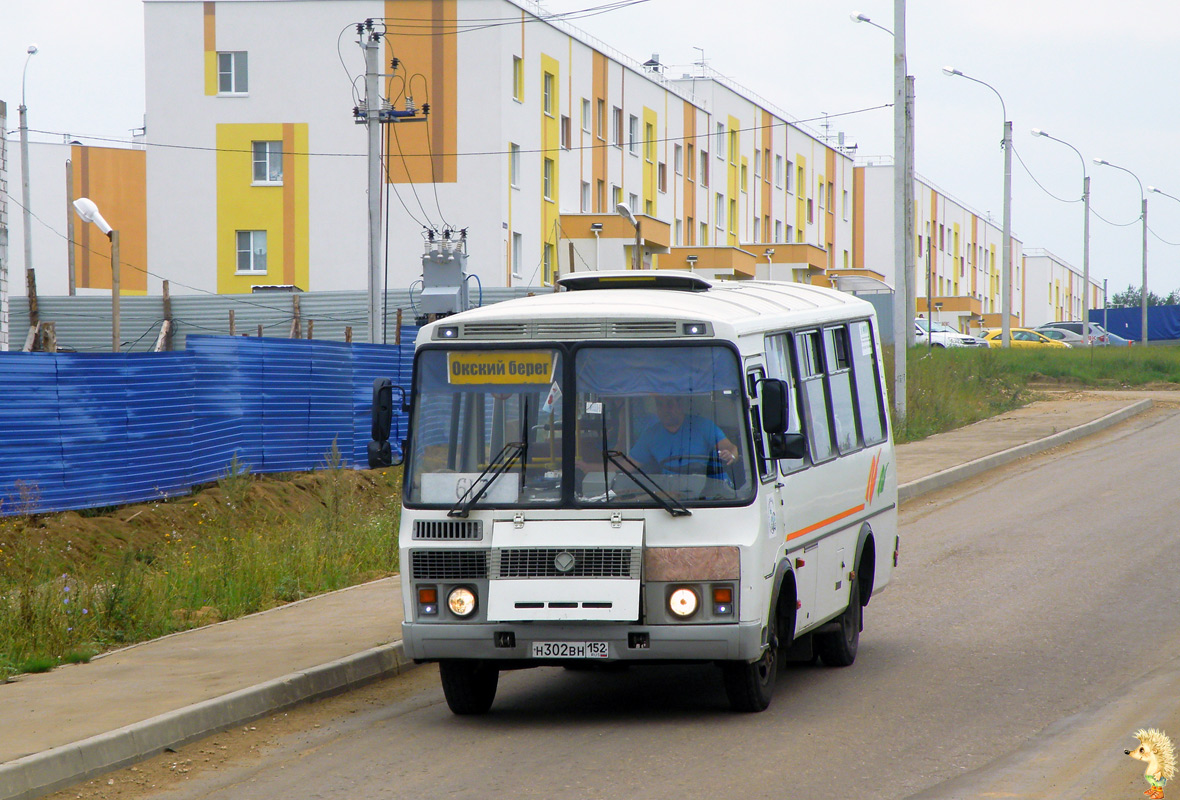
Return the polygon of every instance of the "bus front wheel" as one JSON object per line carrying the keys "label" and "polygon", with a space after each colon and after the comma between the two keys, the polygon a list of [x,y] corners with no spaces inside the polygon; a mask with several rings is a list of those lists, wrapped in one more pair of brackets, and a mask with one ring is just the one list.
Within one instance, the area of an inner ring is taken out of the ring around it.
{"label": "bus front wheel", "polygon": [[439,663],[439,672],[446,701],[451,711],[458,715],[477,715],[486,713],[490,708],[496,695],[499,672],[495,667],[484,662],[469,660],[446,660]]}
{"label": "bus front wheel", "polygon": [[771,613],[768,634],[768,645],[759,659],[753,662],[731,661],[722,664],[723,678],[727,696],[732,710],[742,712],[761,712],[769,706],[773,695],[777,675],[778,657],[778,644],[776,634],[776,615]]}

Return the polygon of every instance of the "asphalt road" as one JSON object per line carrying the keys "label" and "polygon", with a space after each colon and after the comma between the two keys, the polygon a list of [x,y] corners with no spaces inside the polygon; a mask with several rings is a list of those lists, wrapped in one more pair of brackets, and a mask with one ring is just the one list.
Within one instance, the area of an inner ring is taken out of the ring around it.
{"label": "asphalt road", "polygon": [[782,671],[772,707],[760,715],[729,713],[717,670],[711,667],[641,668],[598,675],[549,669],[504,674],[493,712],[482,718],[455,718],[446,708],[433,666],[367,689],[369,700],[273,735],[261,750],[158,785],[168,798],[353,797],[547,798],[718,797],[780,798],[1025,797],[1139,797],[1142,765],[1123,756],[1136,726],[1161,725],[1180,735],[1180,492],[1177,488],[1180,413],[1165,408],[1073,446],[1040,456],[902,507],[902,562],[892,586],[869,604],[858,661],[846,670],[796,664]]}

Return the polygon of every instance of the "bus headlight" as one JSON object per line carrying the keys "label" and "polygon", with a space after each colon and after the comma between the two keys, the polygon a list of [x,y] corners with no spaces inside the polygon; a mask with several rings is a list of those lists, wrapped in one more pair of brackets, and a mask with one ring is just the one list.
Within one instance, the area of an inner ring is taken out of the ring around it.
{"label": "bus headlight", "polygon": [[472,614],[476,608],[476,597],[473,591],[466,587],[457,587],[448,594],[448,606],[451,612],[457,616],[462,617],[466,617]]}
{"label": "bus headlight", "polygon": [[669,608],[673,615],[683,618],[691,617],[696,611],[699,604],[699,600],[696,592],[692,589],[683,587],[674,590],[669,597]]}

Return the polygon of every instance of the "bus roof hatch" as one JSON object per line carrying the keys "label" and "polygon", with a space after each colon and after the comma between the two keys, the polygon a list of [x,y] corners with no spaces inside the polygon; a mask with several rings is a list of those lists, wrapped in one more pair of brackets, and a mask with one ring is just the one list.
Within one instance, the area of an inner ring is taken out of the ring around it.
{"label": "bus roof hatch", "polygon": [[612,270],[571,273],[558,278],[558,284],[568,291],[574,291],[598,289],[620,289],[633,288],[690,291],[706,291],[715,286],[713,282],[690,272],[673,270]]}

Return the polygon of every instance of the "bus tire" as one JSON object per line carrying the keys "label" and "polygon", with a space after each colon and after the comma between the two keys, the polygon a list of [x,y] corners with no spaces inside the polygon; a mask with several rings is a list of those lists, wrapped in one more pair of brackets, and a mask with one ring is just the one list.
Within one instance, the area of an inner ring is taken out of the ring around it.
{"label": "bus tire", "polygon": [[776,636],[777,614],[770,614],[768,637],[769,645],[758,660],[753,662],[735,661],[723,662],[722,667],[723,677],[726,693],[732,710],[739,712],[761,712],[769,706],[773,695],[777,676],[778,656],[778,644]]}
{"label": "bus tire", "polygon": [[815,634],[814,640],[815,649],[825,665],[831,667],[844,667],[852,665],[857,655],[863,610],[860,600],[859,581],[854,579],[850,583],[850,590],[847,608],[838,619],[838,630]]}
{"label": "bus tire", "polygon": [[470,660],[444,660],[439,663],[439,672],[445,697],[450,710],[457,715],[479,715],[487,712],[494,701],[497,689],[499,672],[497,668],[485,662]]}

